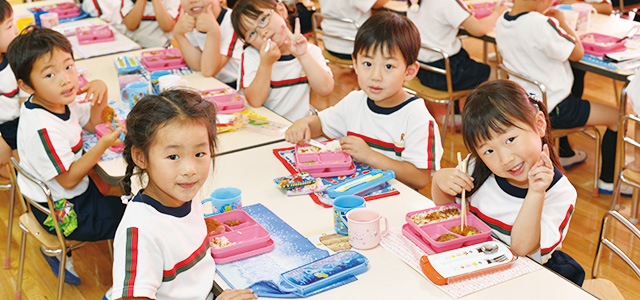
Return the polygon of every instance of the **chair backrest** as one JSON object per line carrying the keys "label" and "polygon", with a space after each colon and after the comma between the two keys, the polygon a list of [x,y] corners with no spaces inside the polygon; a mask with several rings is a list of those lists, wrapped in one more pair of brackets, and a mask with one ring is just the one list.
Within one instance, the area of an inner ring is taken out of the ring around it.
{"label": "chair backrest", "polygon": [[618,153],[616,155],[622,159],[617,159],[617,163],[616,174],[622,170],[623,170],[625,164],[626,146],[629,145],[633,147],[632,153],[635,151],[640,151],[640,141],[635,140],[634,138],[628,134],[628,130],[637,126],[640,125],[640,119],[638,116],[631,114],[622,117],[619,122],[619,127],[621,130],[617,137],[618,139],[617,149]]}
{"label": "chair backrest", "polygon": [[609,224],[612,219],[623,225],[625,229],[629,231],[633,236],[637,243],[640,239],[640,230],[636,227],[627,219],[615,210],[609,210],[605,215],[602,222],[601,231],[592,269],[592,274],[593,278],[597,278],[598,269],[603,245],[607,247],[622,259],[634,272],[640,280],[640,267],[624,252],[611,240],[605,237],[606,234],[609,230]]}
{"label": "chair backrest", "polygon": [[501,63],[499,63],[497,67],[498,69],[498,79],[502,79],[501,72],[500,73],[501,70],[506,72],[509,76],[512,76],[524,81],[525,81],[536,86],[541,91],[542,99],[543,102],[546,108],[547,104],[547,97],[546,88],[543,83],[542,83],[523,74],[521,74],[509,69]]}
{"label": "chair backrest", "polygon": [[353,20],[348,18],[339,17],[327,14],[323,14],[317,11],[312,15],[312,24],[314,40],[316,41],[316,44],[319,44],[319,34],[323,36],[330,37],[346,41],[353,42],[355,41],[355,36],[345,36],[328,33],[320,28],[320,18],[333,20],[354,26],[355,30],[359,29],[359,25]]}
{"label": "chair backrest", "polygon": [[438,48],[431,47],[426,45],[422,44],[421,49],[432,52],[437,53],[441,56],[444,61],[445,65],[444,69],[429,65],[419,62],[421,68],[431,72],[434,72],[445,76],[447,84],[447,91],[451,99],[453,91],[451,75],[450,62],[449,55],[444,51]]}
{"label": "chair backrest", "polygon": [[51,191],[47,185],[41,180],[40,180],[29,173],[22,168],[14,157],[10,157],[11,165],[15,172],[11,172],[13,182],[17,182],[15,177],[16,173],[28,180],[36,184],[42,191],[46,197],[47,201],[47,205],[46,206],[23,195],[20,190],[20,187],[16,184],[17,191],[25,212],[32,214],[31,207],[34,207],[44,213],[52,217],[57,237],[61,245],[66,245],[65,238],[59,226],[57,217],[55,215],[55,204],[51,197]]}

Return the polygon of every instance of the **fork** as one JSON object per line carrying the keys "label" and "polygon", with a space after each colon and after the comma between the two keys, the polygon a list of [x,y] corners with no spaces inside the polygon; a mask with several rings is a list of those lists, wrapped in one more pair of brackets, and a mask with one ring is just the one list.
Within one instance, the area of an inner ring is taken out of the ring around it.
{"label": "fork", "polygon": [[501,255],[492,259],[486,260],[489,264],[493,263],[497,263],[507,261],[508,258],[507,258],[505,254]]}

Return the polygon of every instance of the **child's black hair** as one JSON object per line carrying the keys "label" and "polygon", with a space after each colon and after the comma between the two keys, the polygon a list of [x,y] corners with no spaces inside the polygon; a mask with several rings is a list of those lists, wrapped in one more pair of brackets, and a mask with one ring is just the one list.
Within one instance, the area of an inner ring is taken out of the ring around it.
{"label": "child's black hair", "polygon": [[550,122],[546,107],[543,102],[530,95],[518,83],[508,80],[494,80],[485,82],[476,88],[467,98],[462,115],[463,124],[462,128],[463,140],[468,150],[475,159],[475,167],[472,176],[474,180],[474,188],[470,191],[469,196],[481,186],[492,173],[480,158],[477,152],[478,146],[496,135],[503,133],[518,122],[524,123],[533,128],[537,112],[543,112],[546,122],[545,136],[541,137],[542,145],[547,144],[549,149],[549,157],[555,167],[562,169],[555,151]]}
{"label": "child's black hair", "polygon": [[4,22],[4,21],[12,16],[13,12],[12,6],[11,5],[8,1],[4,0],[0,0],[0,22]]}
{"label": "child's black hair", "polygon": [[213,158],[216,145],[216,110],[215,105],[202,99],[199,93],[189,90],[177,89],[165,91],[157,95],[149,95],[142,98],[133,108],[129,114],[126,121],[127,134],[124,143],[125,147],[123,152],[123,156],[127,164],[125,176],[121,180],[122,191],[124,195],[131,195],[131,178],[133,174],[142,174],[144,170],[137,169],[132,156],[132,148],[135,147],[144,153],[145,157],[148,157],[149,147],[153,142],[159,129],[171,122],[198,122],[207,128],[209,138],[211,154]]}
{"label": "child's black hair", "polygon": [[8,57],[9,63],[17,79],[21,80],[29,86],[33,88],[30,78],[31,73],[36,60],[48,54],[52,54],[55,48],[70,54],[73,58],[73,53],[71,44],[65,36],[58,32],[47,28],[42,29],[32,25],[24,29],[21,35],[18,35],[9,45],[6,55]]}
{"label": "child's black hair", "polygon": [[419,32],[415,24],[408,19],[397,14],[389,12],[384,12],[372,16],[363,23],[356,35],[354,45],[354,49],[352,55],[353,59],[356,59],[358,53],[367,53],[370,51],[387,51],[391,53],[396,50],[400,52],[404,58],[407,66],[416,62],[421,45],[421,40]]}
{"label": "child's black hair", "polygon": [[[244,41],[246,40],[244,35],[249,28],[246,28],[242,21],[243,18],[250,19],[258,19],[263,13],[263,9],[275,9],[279,1],[275,0],[239,0],[235,1],[230,1],[233,5],[231,17],[231,22],[237,36]],[[289,14],[287,18],[288,20],[293,16],[289,10],[289,7],[285,5]]]}

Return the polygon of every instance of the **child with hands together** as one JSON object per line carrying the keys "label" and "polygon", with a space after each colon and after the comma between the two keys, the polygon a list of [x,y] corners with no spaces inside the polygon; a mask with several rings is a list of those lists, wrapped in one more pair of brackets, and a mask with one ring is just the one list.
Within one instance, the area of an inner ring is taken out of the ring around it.
{"label": "child with hands together", "polygon": [[131,38],[144,48],[155,47],[165,47],[170,43],[171,33],[176,23],[176,19],[179,12],[180,0],[121,0],[120,13],[123,19],[123,22],[127,30],[124,34]]}
{"label": "child with hands together", "polygon": [[544,104],[525,92],[523,88],[513,81],[497,80],[484,83],[474,90],[467,99],[463,113],[463,140],[471,155],[461,163],[467,164],[469,175],[454,168],[443,168],[435,173],[432,183],[432,197],[437,206],[452,203],[462,191],[466,189],[469,210],[492,228],[492,233],[508,245],[518,255],[530,255],[545,266],[579,285],[583,282],[585,274],[581,266],[568,255],[559,250],[568,230],[568,226],[573,212],[577,193],[569,181],[560,171],[559,160],[554,151],[548,116]]}

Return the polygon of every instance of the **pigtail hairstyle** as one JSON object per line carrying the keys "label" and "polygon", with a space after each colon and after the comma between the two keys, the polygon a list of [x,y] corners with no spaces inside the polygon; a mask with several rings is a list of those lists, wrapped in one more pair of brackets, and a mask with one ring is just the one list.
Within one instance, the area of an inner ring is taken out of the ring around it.
{"label": "pigtail hairstyle", "polygon": [[176,121],[184,123],[189,122],[195,122],[204,125],[207,129],[209,138],[211,154],[213,158],[216,145],[216,109],[214,104],[204,100],[197,92],[183,89],[176,89],[162,92],[158,95],[149,95],[142,98],[133,108],[129,114],[126,121],[127,134],[124,143],[125,147],[123,152],[123,156],[127,164],[125,176],[121,180],[122,195],[131,195],[131,178],[134,174],[138,175],[144,172],[135,165],[132,155],[132,148],[135,147],[143,152],[147,157],[149,148],[155,139],[158,129],[170,122]]}
{"label": "pigtail hairstyle", "polygon": [[549,156],[554,166],[562,169],[555,151],[550,122],[546,107],[542,102],[531,96],[518,84],[509,80],[495,80],[486,82],[477,87],[467,98],[462,115],[463,122],[462,131],[465,146],[475,160],[475,165],[472,176],[474,180],[474,187],[468,195],[473,194],[486,180],[492,173],[480,158],[477,149],[483,141],[490,140],[494,135],[506,132],[509,127],[516,126],[516,122],[527,124],[533,128],[537,112],[542,111],[545,117],[546,123],[545,136],[541,138],[542,145],[547,144],[549,149]]}

